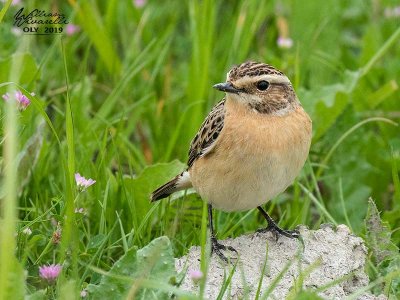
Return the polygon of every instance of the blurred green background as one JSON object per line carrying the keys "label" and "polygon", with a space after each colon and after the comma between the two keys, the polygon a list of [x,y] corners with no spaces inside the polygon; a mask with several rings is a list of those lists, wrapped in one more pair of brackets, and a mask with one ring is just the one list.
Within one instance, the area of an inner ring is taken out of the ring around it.
{"label": "blurred green background", "polygon": [[[72,271],[65,271],[66,278],[74,278],[77,288],[99,281],[99,277],[88,265],[106,270],[132,246],[143,247],[155,238],[165,234],[171,239],[175,256],[183,255],[190,246],[200,244],[200,231],[203,205],[199,197],[190,191],[154,204],[149,203],[148,193],[184,168],[190,142],[210,108],[224,96],[211,86],[225,80],[225,75],[233,65],[249,60],[266,62],[283,71],[291,80],[302,104],[313,120],[313,140],[309,159],[295,184],[267,205],[272,216],[286,229],[302,223],[314,229],[324,222],[348,224],[356,234],[364,236],[367,230],[364,223],[369,197],[373,198],[392,232],[392,244],[400,245],[400,193],[399,173],[400,159],[400,130],[395,124],[400,122],[399,80],[400,76],[400,24],[399,1],[379,0],[363,1],[210,1],[71,1],[17,1],[6,10],[0,28],[0,95],[24,88],[26,93],[35,92],[31,105],[16,114],[15,156],[18,175],[14,210],[3,210],[3,220],[15,221],[17,230],[16,255],[21,265],[28,271],[27,290],[33,293],[40,285],[36,270],[39,265],[65,259],[71,261]],[[36,8],[64,13],[71,24],[78,26],[59,35],[27,35],[13,25],[15,13],[23,7],[27,12]],[[266,225],[256,211],[239,213],[215,213],[218,238],[235,237]],[[73,175],[77,172],[98,181],[81,194],[76,191]],[[4,124],[1,134],[1,146],[3,150],[7,127],[6,106],[1,103],[0,114]],[[63,228],[63,241],[59,244],[51,242],[58,227]],[[28,227],[33,231],[29,238],[23,237],[22,230]],[[1,195],[7,195],[9,186],[3,184]],[[84,214],[74,214],[74,209],[84,208]],[[379,277],[379,268],[370,273]],[[11,80],[19,85],[2,84]]]}

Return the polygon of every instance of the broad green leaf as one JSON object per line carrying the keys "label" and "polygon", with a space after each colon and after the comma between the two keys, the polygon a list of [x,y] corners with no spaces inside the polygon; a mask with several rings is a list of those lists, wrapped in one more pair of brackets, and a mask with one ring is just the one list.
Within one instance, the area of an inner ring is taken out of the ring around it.
{"label": "broad green leaf", "polygon": [[88,250],[92,249],[96,249],[102,245],[107,236],[103,234],[99,234],[92,237],[91,238],[87,246]]}
{"label": "broad green leaf", "polygon": [[80,296],[78,299],[77,295],[78,296],[76,292],[76,283],[74,280],[70,280],[66,282],[61,285],[60,290],[58,298],[60,300],[67,300],[80,299]]}
{"label": "broad green leaf", "polygon": [[342,92],[338,92],[335,96],[334,101],[331,107],[327,106],[325,102],[320,101],[316,106],[314,119],[314,123],[315,130],[314,139],[317,140],[331,127],[339,116],[343,111],[347,105],[349,100],[348,95]]}
{"label": "broad green leaf", "polygon": [[139,250],[132,248],[125,253],[113,266],[107,274],[102,276],[100,283],[97,285],[90,284],[87,288],[90,299],[125,299],[129,292],[136,291],[132,297],[135,299],[168,299],[168,294],[157,290],[157,286],[154,286],[154,289],[145,289],[140,286],[141,279],[147,279],[164,284],[174,282],[176,274],[172,248],[169,239],[164,236],[156,239],[143,248]]}
{"label": "broad green leaf", "polygon": [[46,294],[46,290],[42,289],[37,291],[32,294],[25,297],[25,300],[43,300],[47,299]]}
{"label": "broad green leaf", "polygon": [[169,163],[161,163],[150,166],[144,169],[142,173],[137,178],[125,178],[124,182],[126,187],[130,189],[132,197],[131,204],[132,214],[135,214],[137,218],[136,225],[138,226],[145,216],[151,207],[150,198],[150,194],[158,187],[174,177],[176,175],[183,171],[186,165],[176,160]]}
{"label": "broad green leaf", "polygon": [[299,93],[300,98],[304,106],[306,111],[310,114],[313,121],[314,139],[316,141],[329,129],[351,101],[350,95],[357,83],[360,77],[360,71],[353,72],[351,71],[346,71],[344,75],[344,79],[343,83],[334,84],[310,91],[300,90]]}

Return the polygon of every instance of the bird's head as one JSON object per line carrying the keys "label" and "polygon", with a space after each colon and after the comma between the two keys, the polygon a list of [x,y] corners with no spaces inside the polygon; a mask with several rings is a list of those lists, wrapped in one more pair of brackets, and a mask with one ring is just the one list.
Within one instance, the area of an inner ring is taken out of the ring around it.
{"label": "bird's head", "polygon": [[282,72],[268,64],[249,61],[234,67],[227,73],[227,78],[226,82],[214,85],[215,88],[226,93],[228,98],[242,103],[248,106],[252,110],[265,114],[273,114],[282,115],[289,111],[299,103],[290,81]]}

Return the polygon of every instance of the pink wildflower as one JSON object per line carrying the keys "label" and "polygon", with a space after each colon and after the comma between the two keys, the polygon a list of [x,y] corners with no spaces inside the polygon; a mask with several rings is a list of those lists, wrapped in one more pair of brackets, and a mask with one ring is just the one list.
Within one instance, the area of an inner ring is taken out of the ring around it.
{"label": "pink wildflower", "polygon": [[84,190],[95,183],[96,181],[92,179],[91,178],[87,179],[79,174],[80,173],[76,173],[75,176],[76,183],[78,187],[82,188],[82,190]]}
{"label": "pink wildflower", "polygon": [[188,272],[189,276],[194,283],[198,283],[203,277],[203,273],[199,270],[189,270]]}
{"label": "pink wildflower", "polygon": [[[16,91],[14,95],[14,99],[18,104],[18,108],[21,110],[25,110],[30,104],[31,103],[29,99],[20,91]],[[5,94],[3,94],[2,97],[6,102],[9,102],[11,98],[11,96],[7,93]],[[29,93],[33,96],[36,95],[33,93]]]}
{"label": "pink wildflower", "polygon": [[[21,4],[21,0],[14,0],[11,2],[11,6],[15,6]],[[1,0],[0,2],[5,3],[6,3],[7,0]]]}
{"label": "pink wildflower", "polygon": [[87,290],[84,289],[80,292],[80,296],[83,298],[87,297],[88,293]]}
{"label": "pink wildflower", "polygon": [[78,25],[72,24],[67,24],[66,27],[66,34],[69,36],[74,35],[76,33],[80,31],[80,27]]}
{"label": "pink wildflower", "polygon": [[2,97],[6,102],[8,102],[10,98],[9,94],[7,93],[5,94],[3,94]]}
{"label": "pink wildflower", "polygon": [[145,0],[133,0],[133,5],[137,8],[141,8],[145,6],[147,1]]}
{"label": "pink wildflower", "polygon": [[288,38],[280,36],[277,41],[277,44],[279,48],[283,48],[288,49],[292,47],[293,45],[293,40],[290,38]]}
{"label": "pink wildflower", "polygon": [[30,101],[21,91],[17,91],[15,94],[15,97],[17,101],[18,101],[20,105],[23,110],[30,105]]}
{"label": "pink wildflower", "polygon": [[39,267],[39,276],[43,279],[45,279],[48,283],[52,283],[56,280],[60,273],[62,269],[62,266],[58,264],[50,264],[52,265],[43,266]]}

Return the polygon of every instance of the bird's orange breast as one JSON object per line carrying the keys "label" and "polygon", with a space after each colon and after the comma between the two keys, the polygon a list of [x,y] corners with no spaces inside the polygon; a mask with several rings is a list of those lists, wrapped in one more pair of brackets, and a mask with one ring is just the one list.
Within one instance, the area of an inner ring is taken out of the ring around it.
{"label": "bird's orange breast", "polygon": [[205,156],[197,159],[189,171],[193,186],[203,199],[211,203],[214,207],[227,211],[237,211],[255,208],[282,192],[291,184],[299,173],[308,155],[311,141],[311,133],[312,129],[311,120],[301,106],[282,116],[261,114],[250,110],[242,104],[232,100],[227,101],[224,126],[212,151]]}

